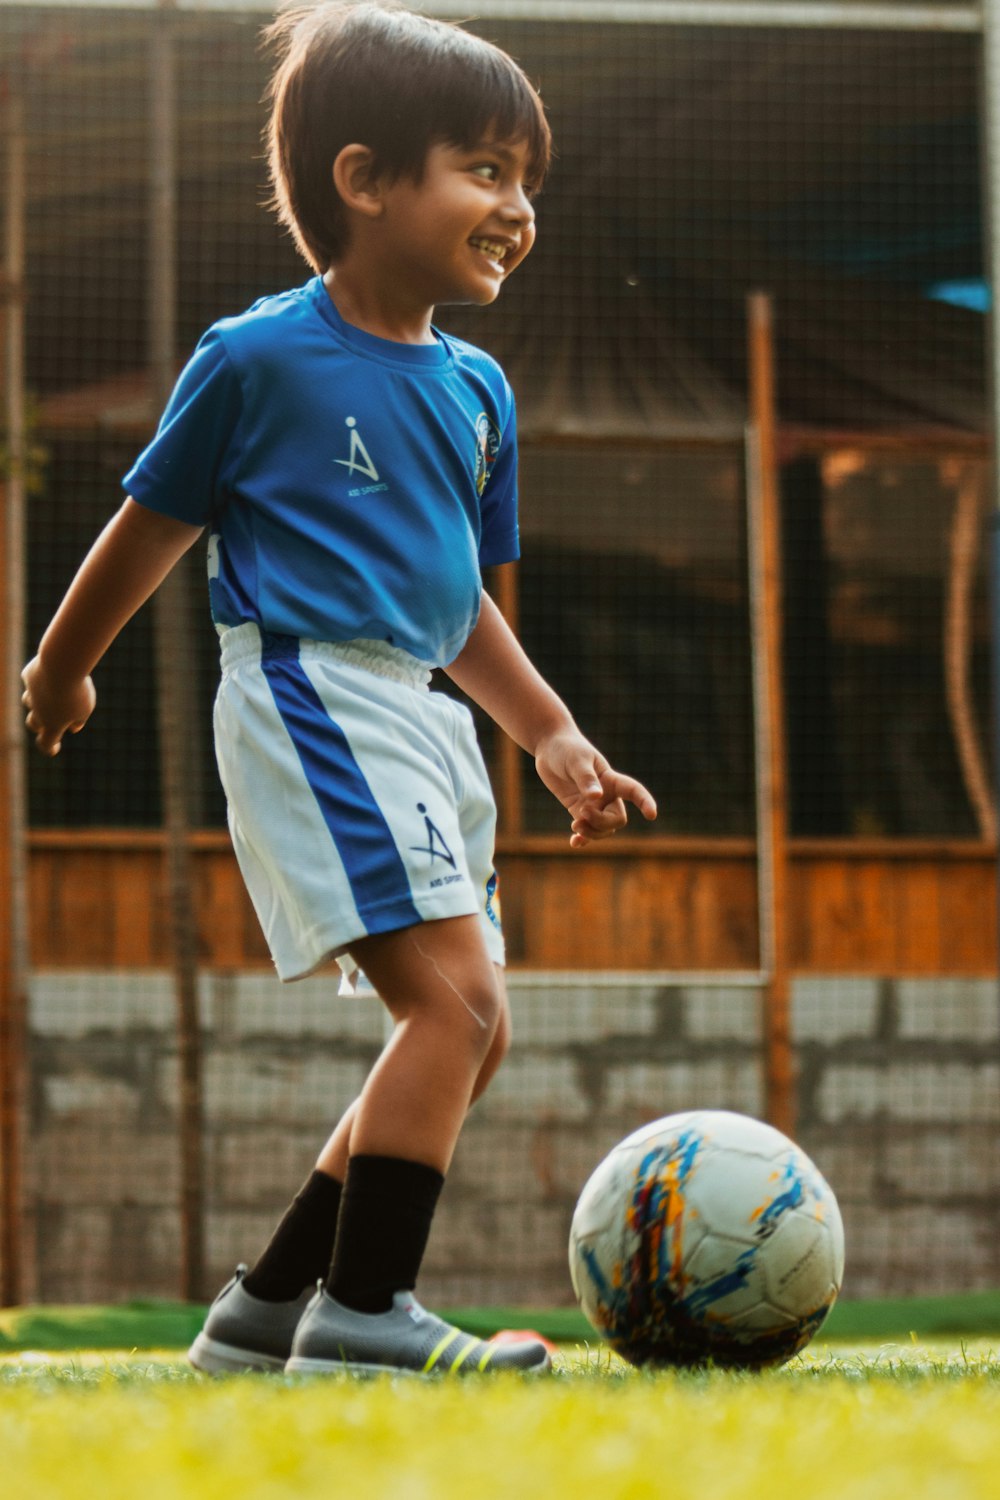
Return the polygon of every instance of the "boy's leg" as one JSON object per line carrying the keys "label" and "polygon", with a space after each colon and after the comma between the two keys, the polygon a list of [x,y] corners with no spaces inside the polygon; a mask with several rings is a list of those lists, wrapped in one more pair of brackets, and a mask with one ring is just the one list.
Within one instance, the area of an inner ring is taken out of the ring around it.
{"label": "boy's leg", "polygon": [[[249,1365],[261,1340],[259,1324],[265,1329],[267,1349],[275,1348],[274,1327],[283,1318],[288,1351],[302,1309],[317,1284],[330,1272],[343,1182],[346,1175],[352,1132],[360,1100],[350,1104],[318,1157],[315,1169],[284,1215],[269,1242],[249,1273],[229,1283],[213,1308],[205,1333],[199,1336],[190,1352],[197,1366],[207,1369],[237,1368]],[[510,1038],[510,1016],[502,969],[496,968],[495,977],[500,1005],[494,1036],[472,1086],[470,1104],[482,1095],[506,1054]],[[213,1329],[220,1331],[226,1336],[227,1356],[225,1364],[211,1354]],[[278,1368],[280,1363],[270,1353],[257,1367]],[[285,1304],[270,1311],[257,1307],[258,1302]]]}
{"label": "boy's leg", "polygon": [[[202,1329],[188,1351],[191,1364],[208,1374],[249,1369],[282,1370],[289,1354],[295,1330],[317,1284],[327,1273],[332,1253],[342,1191],[342,1182],[317,1169],[313,1171],[283,1216],[269,1242],[249,1273],[241,1265],[214,1301]],[[344,1116],[349,1120],[355,1108],[353,1104]]]}
{"label": "boy's leg", "polygon": [[[395,1020],[395,1031],[365,1084],[350,1131],[349,1155],[332,1265],[326,1285],[299,1324],[288,1369],[300,1372],[347,1368],[409,1371],[548,1368],[546,1347],[532,1340],[506,1346],[486,1344],[423,1311],[412,1295],[438,1198],[463,1121],[477,1087],[484,1087],[501,1059],[508,1033],[506,998],[501,974],[489,959],[477,917],[448,919],[366,940],[355,947],[358,960]],[[343,1149],[334,1136],[328,1165],[335,1165],[332,1148]]]}
{"label": "boy's leg", "polygon": [[[291,1300],[326,1276],[330,1266],[342,1190],[350,1152],[350,1141],[359,1101],[355,1100],[346,1110],[318,1156],[314,1170],[292,1202],[257,1261],[244,1278],[244,1288],[253,1295],[267,1301]],[[499,969],[497,979],[502,1001],[502,1013],[490,1048],[473,1085],[470,1104],[481,1097],[505,1056],[510,1041],[510,1017],[502,973]]]}
{"label": "boy's leg", "polygon": [[492,1048],[505,1011],[503,981],[488,955],[477,916],[464,916],[435,921],[361,940],[351,950],[395,1021],[395,1030],[364,1085],[351,1131],[350,1154],[387,1155],[420,1162],[443,1173],[447,1170],[478,1076]]}
{"label": "boy's leg", "polygon": [[388,1312],[396,1292],[413,1289],[444,1178],[480,1071],[492,1047],[503,1009],[501,982],[483,944],[478,918],[446,919],[372,938],[358,945],[356,957],[395,1021],[393,1034],[365,1083],[351,1129],[345,1185],[327,1290],[337,1301],[362,1313]]}
{"label": "boy's leg", "polygon": [[[267,1302],[289,1301],[298,1297],[304,1288],[313,1286],[326,1275],[332,1253],[341,1198],[343,1174],[333,1176],[317,1166],[291,1203],[261,1254],[244,1278],[244,1288],[251,1295]],[[349,1121],[354,1112],[353,1104],[345,1117]]]}
{"label": "boy's leg", "polygon": [[[509,1048],[511,1035],[511,1018],[502,967],[497,966],[496,971],[501,1000],[501,1012],[492,1043],[472,1088],[470,1104],[475,1103],[484,1093],[495,1075]],[[355,1101],[342,1117],[317,1158],[315,1169],[342,1184],[347,1171],[351,1137],[358,1101]]]}

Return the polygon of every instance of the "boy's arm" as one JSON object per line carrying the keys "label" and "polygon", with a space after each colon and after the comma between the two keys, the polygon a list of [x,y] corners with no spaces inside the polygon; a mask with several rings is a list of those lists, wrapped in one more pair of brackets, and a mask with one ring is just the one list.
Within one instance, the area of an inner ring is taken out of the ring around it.
{"label": "boy's arm", "polygon": [[39,645],[38,653],[22,672],[27,725],[39,750],[50,757],[58,754],[65,732],[78,732],[92,713],[97,697],[89,674],[123,627],[150,596],[203,530],[155,512],[128,498],[103,531],[82,564]]}
{"label": "boy's arm", "polygon": [[493,601],[484,592],[478,623],[458,657],[446,669],[450,678],[492,718],[514,741],[535,758],[538,775],[571,814],[571,847],[581,849],[592,840],[611,835],[627,821],[625,801],[633,803],[648,821],[656,817],[656,803],[648,790],[637,781],[612,769],[603,755],[582,735],[565,704],[537,672]]}

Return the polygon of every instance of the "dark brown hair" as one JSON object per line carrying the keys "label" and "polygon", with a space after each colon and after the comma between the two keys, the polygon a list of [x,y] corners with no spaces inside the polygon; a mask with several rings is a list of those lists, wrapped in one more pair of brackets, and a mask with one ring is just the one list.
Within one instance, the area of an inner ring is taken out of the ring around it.
{"label": "dark brown hair", "polygon": [[550,159],[551,137],[539,96],[520,68],[504,51],[454,25],[422,17],[392,4],[326,4],[284,12],[264,31],[265,40],[279,56],[267,93],[270,115],[266,134],[274,209],[313,268],[321,274],[344,251],[347,229],[343,205],[332,182],[332,164],[345,145],[358,142],[372,149],[376,171],[420,180],[429,148],[439,142],[469,148],[481,141],[526,142],[531,188],[540,188]]}

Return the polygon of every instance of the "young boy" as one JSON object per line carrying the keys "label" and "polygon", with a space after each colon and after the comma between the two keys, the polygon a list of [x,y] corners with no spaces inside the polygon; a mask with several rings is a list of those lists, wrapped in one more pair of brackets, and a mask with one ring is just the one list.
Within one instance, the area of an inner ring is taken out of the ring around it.
{"label": "young boy", "polygon": [[460,29],[383,5],[324,5],[274,23],[280,55],[271,90],[270,159],[277,212],[317,274],[304,287],[265,299],[208,331],[182,374],[154,439],[123,482],[129,497],[92,548],[24,673],[27,724],[42,752],[55,755],[65,733],[81,729],[96,703],[90,672],[120,630],[207,526],[211,610],[221,636],[222,678],[215,710],[216,745],[234,847],[282,981],[298,979],[333,961],[365,973],[395,1022],[390,1040],[256,1264],[221,1291],[190,1354],[199,1369],[543,1370],[549,1357],[539,1341],[486,1345],[422,1309],[413,1294],[434,1211],[466,1111],[492,1078],[508,1046],[509,1020],[492,862],[495,810],[469,712],[450,696],[426,691],[431,667],[439,666],[534,758],[540,778],[569,811],[572,848],[612,834],[626,822],[625,801],[654,818],[650,792],[608,765],[532,666],[481,585],[480,567],[517,558],[515,405],[502,372],[487,355],[431,326],[436,303],[489,304],[533,246],[532,198],[546,172],[550,137],[538,96],[510,57]]}

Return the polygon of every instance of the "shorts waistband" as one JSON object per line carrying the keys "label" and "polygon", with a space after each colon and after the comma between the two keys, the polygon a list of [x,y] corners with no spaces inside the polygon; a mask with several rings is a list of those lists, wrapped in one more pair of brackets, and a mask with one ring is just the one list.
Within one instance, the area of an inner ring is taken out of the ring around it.
{"label": "shorts waistband", "polygon": [[429,666],[402,649],[375,639],[358,639],[341,642],[322,641],[265,631],[251,621],[236,627],[218,627],[223,675],[246,661],[262,662],[280,660],[326,660],[335,661],[417,689],[428,690],[431,678]]}

